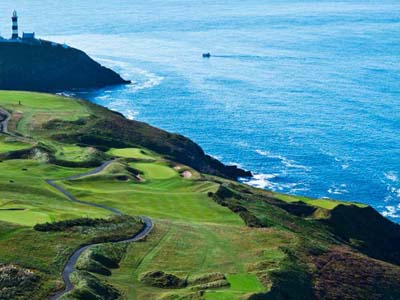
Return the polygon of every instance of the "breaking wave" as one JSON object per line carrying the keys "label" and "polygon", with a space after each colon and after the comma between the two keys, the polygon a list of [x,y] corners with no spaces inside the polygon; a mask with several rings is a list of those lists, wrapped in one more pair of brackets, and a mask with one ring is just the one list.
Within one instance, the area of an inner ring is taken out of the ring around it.
{"label": "breaking wave", "polygon": [[271,174],[256,174],[252,176],[254,177],[248,178],[239,178],[239,181],[253,187],[275,191],[294,194],[307,191],[310,189],[302,183],[294,183],[282,182],[280,175],[281,174],[275,173]]}
{"label": "breaking wave", "polygon": [[151,88],[160,85],[164,78],[146,70],[135,67],[130,64],[130,63],[118,60],[110,59],[108,58],[96,57],[96,60],[103,64],[103,65],[112,69],[118,72],[124,79],[130,80],[133,82],[128,86],[130,91],[134,92],[145,89]]}
{"label": "breaking wave", "polygon": [[293,160],[287,158],[281,155],[274,154],[268,151],[257,149],[254,151],[260,155],[273,159],[277,159],[280,160],[283,165],[288,168],[301,169],[308,172],[312,170],[312,168],[307,166],[302,165]]}

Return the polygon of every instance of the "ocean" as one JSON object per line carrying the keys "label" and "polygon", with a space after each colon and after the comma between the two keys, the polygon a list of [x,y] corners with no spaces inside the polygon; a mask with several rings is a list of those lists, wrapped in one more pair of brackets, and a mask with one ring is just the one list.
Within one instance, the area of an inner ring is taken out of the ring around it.
{"label": "ocean", "polygon": [[[400,223],[400,1],[258,1],[218,0],[180,1],[176,0],[62,1],[15,0],[0,2],[0,31],[3,36],[10,36],[11,14],[15,8],[19,12],[21,32],[35,31],[37,36],[67,44],[81,49],[103,64],[112,68],[134,82],[130,85],[82,92],[78,95],[122,113],[129,118],[147,122],[158,127],[185,135],[201,145],[206,152],[228,164],[236,164],[255,173],[254,178],[242,180],[251,185],[280,192],[361,202],[371,205],[388,218]],[[211,59],[201,57],[204,52],[211,52]]]}

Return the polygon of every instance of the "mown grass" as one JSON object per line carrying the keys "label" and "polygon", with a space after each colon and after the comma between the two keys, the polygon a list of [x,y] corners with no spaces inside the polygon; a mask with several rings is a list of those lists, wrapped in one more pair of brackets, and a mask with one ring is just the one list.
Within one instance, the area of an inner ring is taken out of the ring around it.
{"label": "mown grass", "polygon": [[148,180],[153,180],[168,179],[179,176],[179,174],[173,169],[161,163],[131,163],[130,165],[134,168],[144,173],[144,178]]}
{"label": "mown grass", "polygon": [[59,119],[69,121],[73,121],[89,115],[87,108],[80,102],[75,100],[50,94],[36,93],[16,91],[0,91],[0,106],[14,113],[22,114],[22,119],[18,121],[17,130],[24,135],[30,136],[33,128],[39,128],[46,122],[50,120]]}
{"label": "mown grass", "polygon": [[[64,178],[68,176],[87,171],[87,169],[66,168],[40,162],[33,160],[23,160],[21,159],[4,161],[0,163],[0,220],[6,221],[28,226],[32,226],[40,222],[66,219],[87,216],[100,217],[110,214],[103,210],[85,205],[75,204],[70,201],[64,196],[46,183],[44,179],[51,179]],[[25,210],[9,210],[17,208]]]}
{"label": "mown grass", "polygon": [[[120,263],[120,269],[113,270],[113,275],[107,280],[124,292],[128,299],[153,299],[170,294],[182,294],[190,293],[190,288],[171,291],[152,287],[144,284],[138,280],[141,275],[149,271],[155,271],[159,270],[176,275],[182,278],[194,278],[200,275],[221,271],[226,273],[233,287],[220,290],[229,293],[233,292],[239,296],[249,292],[255,292],[266,289],[258,280],[256,276],[248,273],[248,268],[252,265],[263,261],[263,250],[272,247],[287,245],[293,242],[292,237],[286,233],[273,229],[252,229],[240,226],[178,222],[173,222],[158,220],[154,232],[145,243],[135,243],[129,245],[127,254]],[[239,282],[246,279],[243,284]]]}
{"label": "mown grass", "polygon": [[[272,257],[278,253],[277,248],[294,242],[293,237],[286,232],[274,229],[252,229],[245,227],[242,219],[227,208],[220,206],[209,196],[207,192],[215,192],[218,187],[216,183],[200,180],[189,180],[181,177],[175,169],[162,162],[150,162],[130,163],[129,165],[143,173],[144,182],[131,181],[121,182],[114,180],[106,180],[105,175],[115,171],[122,172],[120,162],[115,162],[102,172],[98,177],[94,176],[77,180],[65,181],[60,182],[67,190],[80,199],[115,207],[128,214],[147,215],[155,220],[156,226],[155,231],[148,239],[146,243],[131,244],[125,257],[120,264],[121,268],[113,271],[113,275],[107,280],[124,292],[129,299],[155,299],[169,294],[168,290],[148,286],[138,280],[141,274],[150,271],[162,271],[180,276],[182,278],[189,278],[220,271],[226,272],[231,288],[219,287],[217,292],[207,292],[206,299],[230,299],[238,299],[245,294],[263,291],[267,289],[257,278],[255,272],[269,262]],[[188,288],[172,292],[182,295],[194,292]],[[271,249],[271,257],[267,258],[265,253]]]}
{"label": "mown grass", "polygon": [[227,277],[228,282],[231,284],[231,290],[243,292],[252,292],[263,291],[265,288],[260,282],[256,275],[254,274],[228,274]]}
{"label": "mown grass", "polygon": [[[93,177],[65,182],[60,182],[65,188],[78,198],[85,201],[93,202],[114,207],[127,214],[144,215],[155,218],[159,218],[175,220],[184,220],[190,222],[201,222],[243,225],[243,221],[238,216],[227,209],[219,205],[208,196],[208,192],[215,192],[218,187],[215,183],[205,181],[189,180],[182,178],[174,169],[160,163],[132,163],[131,166],[138,169],[144,173],[145,182],[141,183],[134,181],[122,182],[115,180],[106,180],[103,172],[97,181]],[[104,170],[104,172],[112,172],[112,165],[109,165],[110,170]]]}
{"label": "mown grass", "polygon": [[125,158],[130,158],[148,160],[152,160],[157,158],[158,156],[148,150],[146,150],[139,148],[122,148],[116,149],[118,148],[111,148],[107,153],[114,156]]}
{"label": "mown grass", "polygon": [[[143,242],[131,243],[117,270],[113,269],[108,281],[124,293],[128,299],[156,299],[173,294],[181,296],[192,293],[191,286],[173,291],[148,286],[137,279],[148,271],[164,271],[189,280],[205,274],[223,272],[231,287],[215,287],[206,291],[205,298],[211,300],[227,299],[231,300],[240,299],[249,294],[268,290],[271,282],[264,277],[270,272],[279,270],[288,256],[284,249],[294,251],[305,244],[322,249],[330,235],[323,231],[315,221],[296,217],[269,203],[268,199],[260,200],[258,196],[263,195],[289,202],[301,201],[320,208],[331,209],[344,202],[325,199],[314,200],[306,197],[284,195],[242,187],[248,191],[245,197],[228,199],[232,203],[238,202],[236,208],[244,208],[268,228],[247,228],[240,217],[228,208],[217,204],[211,196],[225,180],[200,174],[182,164],[176,164],[149,150],[140,148],[113,148],[106,153],[120,158],[100,173],[75,180],[64,181],[66,177],[88,172],[88,168],[66,168],[47,163],[46,154],[40,153],[32,159],[11,160],[0,162],[0,263],[12,263],[44,272],[59,280],[59,273],[63,264],[74,247],[90,239],[78,232],[36,232],[30,227],[39,222],[62,220],[88,216],[93,217],[103,217],[109,215],[108,211],[69,201],[65,196],[45,183],[44,179],[54,179],[78,199],[112,207],[130,215],[143,215],[151,217],[155,223],[154,232]],[[52,149],[56,159],[74,162],[81,162],[89,158],[94,148],[83,147],[79,141],[52,140],[54,132],[65,134],[67,128],[79,128],[80,124],[62,123],[53,122],[54,130],[42,125],[51,120],[75,121],[103,110],[87,105],[83,102],[52,95],[20,92],[0,92],[0,105],[13,113],[9,126]],[[23,149],[30,144],[10,143],[0,138],[0,152]],[[97,128],[91,131],[99,141],[103,137],[102,128]],[[193,176],[189,178],[182,178],[182,171],[189,171]],[[109,158],[101,152],[99,162]],[[110,125],[108,134],[114,135]],[[57,283],[52,280],[49,286],[53,286]]]}
{"label": "mown grass", "polygon": [[29,143],[25,143],[18,140],[17,139],[0,134],[0,153],[4,153],[12,151],[16,151],[31,148],[32,146],[33,145]]}

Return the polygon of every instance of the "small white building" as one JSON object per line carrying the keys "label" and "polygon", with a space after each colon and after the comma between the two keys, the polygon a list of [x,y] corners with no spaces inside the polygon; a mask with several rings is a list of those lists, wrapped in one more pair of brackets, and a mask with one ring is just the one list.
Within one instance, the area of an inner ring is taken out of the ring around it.
{"label": "small white building", "polygon": [[28,41],[36,40],[35,39],[35,33],[27,33],[23,32],[23,34],[22,39]]}

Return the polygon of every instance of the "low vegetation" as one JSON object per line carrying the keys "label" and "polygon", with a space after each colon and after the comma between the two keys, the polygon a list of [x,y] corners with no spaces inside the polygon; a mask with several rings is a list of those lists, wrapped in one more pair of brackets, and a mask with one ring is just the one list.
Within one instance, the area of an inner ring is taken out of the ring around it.
{"label": "low vegetation", "polygon": [[[400,227],[385,219],[371,208],[361,204],[286,195],[255,189],[230,180],[236,176],[248,174],[238,169],[226,167],[204,154],[200,147],[184,137],[165,132],[142,123],[126,120],[120,115],[84,101],[43,94],[19,92],[0,92],[0,106],[11,113],[9,128],[14,136],[0,133],[0,298],[41,300],[63,288],[60,274],[69,256],[81,245],[101,243],[90,247],[80,256],[72,277],[75,287],[64,299],[86,300],[91,299],[169,299],[228,300],[250,299],[275,300],[398,299],[400,287]],[[117,241],[134,235],[144,226],[135,216],[149,216],[156,226],[144,241],[129,244]],[[45,182],[50,179],[83,203],[72,202],[62,193]],[[112,207],[125,215],[115,216],[100,206]],[[105,161],[111,161],[99,172],[90,172]],[[84,202],[98,205],[90,206]]]}
{"label": "low vegetation", "polygon": [[169,274],[162,271],[151,271],[153,272],[148,272],[142,275],[140,279],[141,282],[147,285],[166,289],[170,289],[183,288],[187,286],[187,282],[186,280],[172,274]]}

